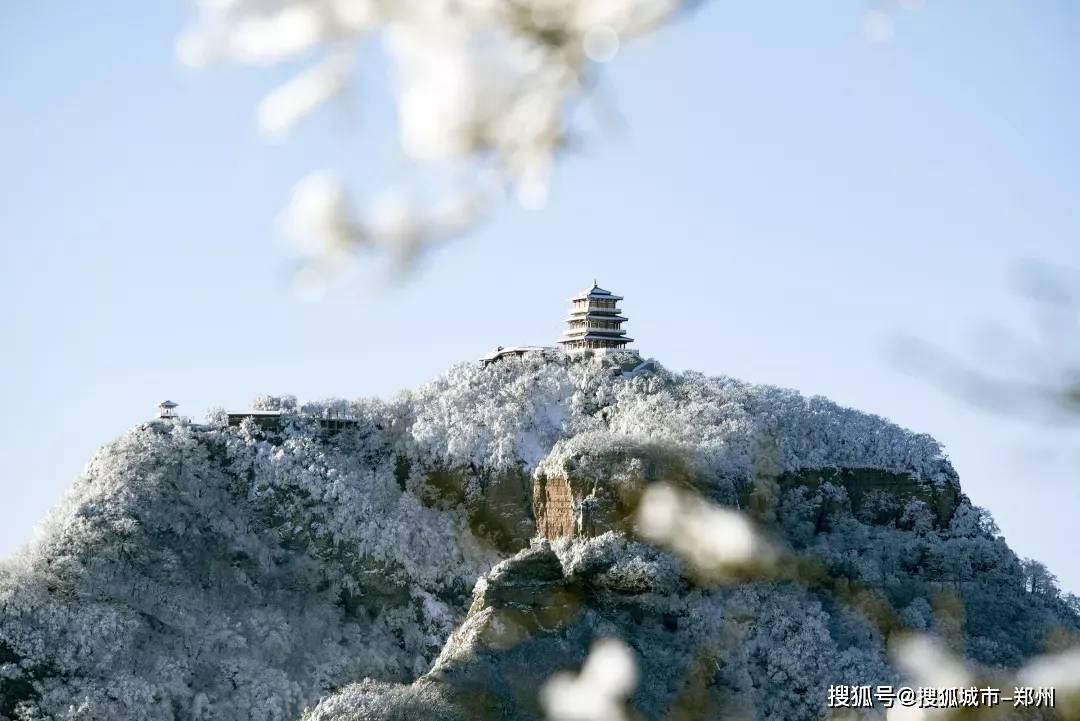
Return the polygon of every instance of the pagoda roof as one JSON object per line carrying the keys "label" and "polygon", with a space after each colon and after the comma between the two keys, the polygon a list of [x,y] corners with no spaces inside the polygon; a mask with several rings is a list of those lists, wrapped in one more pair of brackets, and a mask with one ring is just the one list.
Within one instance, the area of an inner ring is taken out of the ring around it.
{"label": "pagoda roof", "polygon": [[572,298],[571,301],[582,300],[592,298],[618,301],[623,299],[623,297],[615,295],[609,291],[598,286],[594,280],[594,285],[589,289],[584,290],[578,295]]}
{"label": "pagoda roof", "polygon": [[174,408],[178,407],[178,404],[170,400],[164,400],[158,404],[158,408]]}

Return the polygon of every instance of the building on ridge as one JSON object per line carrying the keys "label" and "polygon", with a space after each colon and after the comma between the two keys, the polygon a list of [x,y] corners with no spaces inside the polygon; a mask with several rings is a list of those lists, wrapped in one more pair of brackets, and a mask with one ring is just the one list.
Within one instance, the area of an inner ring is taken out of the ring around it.
{"label": "building on ridge", "polygon": [[594,279],[592,287],[571,299],[572,306],[563,335],[559,339],[556,347],[522,345],[507,347],[499,346],[480,359],[482,365],[489,365],[507,357],[520,356],[530,353],[574,353],[588,351],[600,354],[619,351],[638,355],[638,351],[627,347],[634,339],[627,336],[621,325],[629,320],[622,314],[618,304],[623,298],[599,287]]}
{"label": "building on ridge", "polygon": [[501,359],[506,357],[513,356],[519,357],[530,352],[552,352],[556,350],[552,348],[543,346],[527,346],[523,345],[510,347],[498,346],[480,359],[483,365],[488,365]]}
{"label": "building on ridge", "polygon": [[593,287],[571,298],[572,306],[570,314],[566,320],[567,327],[558,342],[562,349],[568,352],[591,350],[603,352],[621,351],[636,352],[625,347],[634,340],[628,336],[622,326],[628,319],[621,314],[618,304],[623,298],[599,287],[594,279]]}

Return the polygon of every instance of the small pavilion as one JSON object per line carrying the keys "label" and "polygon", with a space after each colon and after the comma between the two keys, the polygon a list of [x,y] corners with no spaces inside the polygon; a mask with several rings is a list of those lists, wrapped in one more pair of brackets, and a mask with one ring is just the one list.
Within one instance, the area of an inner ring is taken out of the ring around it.
{"label": "small pavilion", "polygon": [[170,418],[176,415],[175,410],[178,406],[178,404],[170,400],[165,400],[157,405],[158,411],[158,416],[161,418]]}

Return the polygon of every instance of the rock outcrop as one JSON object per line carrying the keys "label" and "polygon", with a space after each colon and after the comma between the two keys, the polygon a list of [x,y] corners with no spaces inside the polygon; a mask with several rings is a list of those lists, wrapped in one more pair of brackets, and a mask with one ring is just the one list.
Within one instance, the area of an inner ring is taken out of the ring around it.
{"label": "rock outcrop", "polygon": [[726,487],[722,482],[710,483],[695,450],[661,442],[621,437],[601,432],[582,435],[557,443],[550,453],[538,466],[534,474],[532,497],[538,532],[543,537],[553,540],[562,537],[594,537],[609,531],[631,532],[641,495],[651,484],[661,482],[677,485],[711,495]]}
{"label": "rock outcrop", "polygon": [[363,686],[348,689],[308,714],[309,721],[337,721],[343,718],[406,718],[417,709],[410,700],[416,694],[440,699],[440,704],[413,719],[541,719],[538,688],[550,675],[579,667],[596,638],[620,637],[639,650],[640,661],[650,682],[634,699],[639,708],[651,710],[650,718],[675,705],[683,689],[681,680],[687,667],[695,663],[692,610],[687,604],[686,591],[673,562],[645,546],[609,534],[589,548],[563,543],[559,553],[544,539],[495,567],[478,582],[468,616],[448,641],[432,669],[410,686],[387,694],[396,699],[387,715],[347,716],[374,690]]}

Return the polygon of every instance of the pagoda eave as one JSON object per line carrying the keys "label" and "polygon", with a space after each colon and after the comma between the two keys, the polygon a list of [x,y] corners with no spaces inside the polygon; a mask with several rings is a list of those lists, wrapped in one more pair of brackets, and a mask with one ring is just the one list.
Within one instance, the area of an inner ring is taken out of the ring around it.
{"label": "pagoda eave", "polygon": [[591,310],[577,312],[571,311],[570,315],[563,319],[567,322],[585,320],[597,320],[623,322],[628,321],[628,317],[620,315],[618,310],[613,311],[609,314],[602,311]]}
{"label": "pagoda eave", "polygon": [[563,332],[563,336],[599,335],[622,335],[626,333],[626,329],[617,328],[578,327],[580,328],[568,328]]}
{"label": "pagoda eave", "polygon": [[582,335],[571,335],[567,334],[562,336],[558,342],[561,343],[598,340],[596,341],[611,341],[623,343],[629,343],[634,341],[633,338],[623,335],[611,335],[590,333]]}

